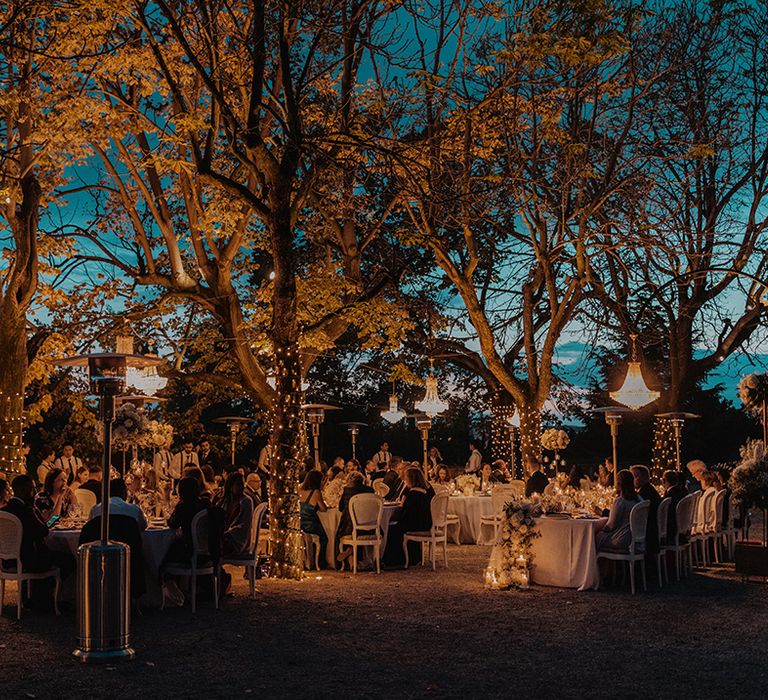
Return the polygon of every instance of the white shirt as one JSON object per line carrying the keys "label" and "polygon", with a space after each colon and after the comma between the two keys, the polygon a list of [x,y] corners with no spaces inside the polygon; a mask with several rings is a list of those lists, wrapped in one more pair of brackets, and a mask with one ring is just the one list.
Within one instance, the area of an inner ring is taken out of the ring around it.
{"label": "white shirt", "polygon": [[377,468],[381,462],[385,463],[388,468],[390,464],[392,455],[391,456],[391,452],[382,450],[375,454],[372,461],[376,464]]}
{"label": "white shirt", "polygon": [[[137,505],[128,503],[119,497],[113,496],[109,500],[110,505],[109,510],[111,515],[125,515],[134,518],[137,522],[141,530],[145,530],[147,526],[146,518],[141,508]],[[101,504],[97,504],[90,510],[89,519],[101,516]]]}
{"label": "white shirt", "polygon": [[57,458],[54,463],[54,467],[63,469],[64,471],[74,479],[77,474],[77,470],[83,466],[82,459],[74,455],[69,457],[62,456]]}
{"label": "white shirt", "polygon": [[173,456],[169,449],[160,449],[155,455],[153,461],[153,466],[155,473],[158,478],[167,478],[171,469]]}
{"label": "white shirt", "polygon": [[199,463],[197,453],[193,451],[189,452],[182,452],[184,451],[174,454],[171,464],[170,476],[176,479],[180,479],[184,468],[187,464],[192,463],[199,468]]}
{"label": "white shirt", "polygon": [[482,456],[480,452],[476,449],[474,449],[470,456],[469,460],[465,469],[465,472],[472,473],[476,472],[480,470],[482,466]]}

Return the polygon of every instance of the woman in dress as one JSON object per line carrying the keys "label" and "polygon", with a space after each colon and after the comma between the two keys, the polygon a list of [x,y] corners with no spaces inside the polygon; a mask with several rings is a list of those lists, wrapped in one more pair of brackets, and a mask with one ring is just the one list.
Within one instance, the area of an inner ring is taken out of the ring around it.
{"label": "woman in dress", "polygon": [[[317,512],[325,512],[327,508],[321,490],[322,476],[319,471],[311,471],[306,476],[299,489],[300,507],[300,524],[302,532],[318,535],[320,539],[321,552],[325,552],[328,540],[327,535],[318,517]],[[321,561],[325,558],[320,556]]]}
{"label": "woman in dress", "polygon": [[618,474],[618,494],[612,506],[607,524],[602,530],[597,532],[597,547],[599,551],[627,552],[632,538],[630,527],[630,514],[633,507],[642,500],[635,491],[633,474],[628,470],[621,470]]}
{"label": "woman in dress", "polygon": [[179,481],[178,488],[179,501],[168,519],[168,527],[179,530],[177,539],[173,542],[166,557],[166,561],[183,562],[188,563],[193,552],[192,535],[192,520],[199,512],[210,507],[210,501],[201,497],[200,483],[195,477],[185,476]]}
{"label": "woman in dress", "polygon": [[486,463],[482,465],[480,473],[480,485],[478,490],[481,492],[487,491],[491,488],[493,471],[490,464]]}
{"label": "woman in dress", "polygon": [[[422,470],[418,468],[409,468],[405,474],[405,481],[408,486],[401,510],[396,523],[390,525],[387,538],[387,544],[383,559],[386,566],[392,567],[403,566],[405,562],[403,547],[404,535],[409,532],[429,532],[432,526],[431,509],[431,498],[427,490],[427,484],[424,478]],[[409,563],[421,563],[421,543],[408,542]]]}
{"label": "woman in dress", "polygon": [[239,472],[232,472],[227,476],[222,495],[217,505],[223,509],[224,517],[223,555],[234,558],[246,554],[250,544],[251,525],[254,507],[251,498],[245,494],[245,481],[243,475]]}
{"label": "woman in dress", "polygon": [[429,448],[428,455],[429,476],[434,479],[436,477],[438,469],[443,460],[442,455],[436,447],[433,446]]}
{"label": "woman in dress", "polygon": [[436,473],[437,471],[436,477],[434,480],[434,484],[445,485],[450,485],[451,482],[446,465],[440,464],[437,468]]}
{"label": "woman in dress", "polygon": [[43,489],[35,498],[35,506],[40,512],[45,522],[49,521],[54,516],[65,517],[70,509],[72,498],[72,493],[67,485],[67,476],[62,468],[53,468],[46,473]]}

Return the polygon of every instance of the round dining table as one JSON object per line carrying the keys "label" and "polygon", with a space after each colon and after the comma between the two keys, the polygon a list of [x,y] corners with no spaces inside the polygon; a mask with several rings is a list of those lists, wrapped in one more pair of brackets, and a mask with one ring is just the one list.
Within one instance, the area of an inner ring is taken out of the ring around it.
{"label": "round dining table", "polygon": [[[448,513],[458,516],[461,528],[460,533],[461,543],[470,544],[492,544],[492,542],[485,542],[481,521],[481,517],[489,517],[493,515],[493,505],[491,495],[474,495],[470,496],[460,495],[454,495],[449,497]],[[486,534],[492,539],[493,535],[493,527],[488,525]]]}
{"label": "round dining table", "polygon": [[[141,602],[146,607],[160,607],[162,603],[162,595],[159,579],[159,573],[162,562],[176,537],[177,530],[167,527],[151,526],[142,533],[142,547],[147,588]],[[80,538],[81,530],[76,528],[57,528],[51,530],[46,538],[46,543],[50,549],[68,552],[76,557]]]}
{"label": "round dining table", "polygon": [[532,540],[531,551],[533,559],[531,570],[531,582],[542,585],[577,589],[581,591],[598,588],[600,582],[595,534],[598,528],[607,522],[607,518],[592,518],[551,517],[545,515],[536,519],[536,528],[541,536]]}

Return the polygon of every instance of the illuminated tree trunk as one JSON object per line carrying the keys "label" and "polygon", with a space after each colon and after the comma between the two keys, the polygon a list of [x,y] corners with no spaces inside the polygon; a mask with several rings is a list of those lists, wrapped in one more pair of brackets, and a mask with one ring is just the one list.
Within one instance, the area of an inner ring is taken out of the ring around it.
{"label": "illuminated tree trunk", "polygon": [[518,410],[520,414],[520,450],[522,457],[524,478],[527,478],[541,463],[541,416],[539,408],[534,405],[519,405]]}
{"label": "illuminated tree trunk", "polygon": [[492,460],[503,459],[511,470],[513,458],[511,426],[509,422],[516,411],[514,403],[509,395],[496,393],[492,397],[490,404],[492,413],[491,436],[491,454]]}
{"label": "illuminated tree trunk", "polygon": [[0,317],[0,472],[7,478],[26,472],[22,451],[23,405],[27,366],[26,319],[25,314],[5,308],[15,306],[10,299],[5,298]]}
{"label": "illuminated tree trunk", "polygon": [[274,187],[271,198],[272,219],[270,229],[274,267],[273,309],[271,335],[275,359],[276,393],[273,410],[272,454],[270,494],[270,533],[272,548],[272,574],[280,578],[301,578],[303,570],[302,538],[300,528],[298,482],[301,465],[301,432],[303,428],[301,405],[301,364],[299,355],[296,280],[296,256],[290,219],[290,185],[286,183],[283,188]]}

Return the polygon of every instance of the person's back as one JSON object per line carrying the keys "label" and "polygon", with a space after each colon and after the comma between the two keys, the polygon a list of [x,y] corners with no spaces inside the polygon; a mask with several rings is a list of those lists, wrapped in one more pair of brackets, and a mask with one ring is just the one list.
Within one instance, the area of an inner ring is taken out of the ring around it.
{"label": "person's back", "polygon": [[33,566],[36,558],[41,549],[44,549],[44,540],[48,533],[48,527],[37,515],[33,506],[15,495],[2,510],[18,518],[22,527],[22,536],[20,552],[22,564],[26,567]]}
{"label": "person's back", "polygon": [[542,494],[549,482],[546,476],[538,469],[533,472],[526,482],[525,493],[526,497],[530,497],[535,493]]}

